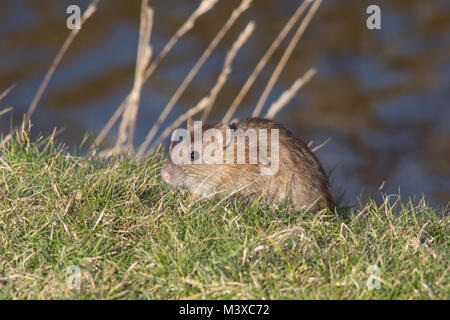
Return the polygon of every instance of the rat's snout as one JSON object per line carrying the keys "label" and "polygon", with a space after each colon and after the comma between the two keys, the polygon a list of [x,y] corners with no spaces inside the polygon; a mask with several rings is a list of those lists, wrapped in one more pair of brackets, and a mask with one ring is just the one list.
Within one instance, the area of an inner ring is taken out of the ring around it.
{"label": "rat's snout", "polygon": [[182,178],[182,175],[180,169],[176,166],[171,163],[165,163],[162,168],[161,171],[161,175],[164,181],[169,184],[175,186],[179,185]]}
{"label": "rat's snout", "polygon": [[171,166],[167,164],[164,164],[162,169],[161,172],[162,177],[166,182],[170,184],[173,177],[173,173],[171,169]]}
{"label": "rat's snout", "polygon": [[161,173],[163,178],[166,182],[169,182],[171,179],[171,174],[168,170],[164,170],[164,168]]}

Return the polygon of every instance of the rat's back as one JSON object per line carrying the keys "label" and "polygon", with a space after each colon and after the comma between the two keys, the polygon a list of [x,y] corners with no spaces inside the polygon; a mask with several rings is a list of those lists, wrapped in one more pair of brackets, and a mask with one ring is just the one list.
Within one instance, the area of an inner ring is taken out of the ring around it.
{"label": "rat's back", "polygon": [[[319,161],[304,143],[283,126],[270,120],[259,118],[248,118],[229,125],[225,124],[206,124],[201,127],[203,136],[208,130],[212,129],[216,130],[212,140],[203,141],[202,150],[195,150],[195,144],[190,141],[194,151],[191,152],[192,161],[201,152],[203,156],[208,147],[214,145],[224,149],[223,155],[224,159],[219,163],[209,163],[199,156],[200,162],[190,161],[186,163],[176,164],[169,159],[162,169],[162,175],[165,181],[173,186],[186,188],[192,191],[194,195],[208,196],[220,191],[236,190],[240,194],[250,197],[261,197],[265,201],[274,205],[283,204],[288,198],[296,210],[306,210],[314,212],[327,207],[333,210],[334,204],[326,175]],[[193,125],[188,122],[188,131],[195,137]],[[219,141],[226,143],[215,145]]]}
{"label": "rat's back", "polygon": [[257,118],[249,118],[236,122],[235,127],[243,130],[252,129],[268,129],[269,131],[273,129],[278,129],[279,133],[279,168],[277,173],[266,181],[268,185],[265,191],[266,196],[278,203],[284,201],[286,197],[290,199],[297,210],[304,210],[308,209],[313,212],[327,207],[333,210],[334,206],[334,202],[325,171],[317,158],[311,151],[303,141],[298,138],[290,131],[280,124],[267,119]]}

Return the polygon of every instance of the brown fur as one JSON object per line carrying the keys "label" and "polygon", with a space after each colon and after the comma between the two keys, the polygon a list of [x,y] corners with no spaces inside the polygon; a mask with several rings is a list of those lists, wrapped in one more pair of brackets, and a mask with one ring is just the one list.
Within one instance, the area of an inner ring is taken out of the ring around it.
{"label": "brown fur", "polygon": [[[258,197],[262,195],[262,199],[276,205],[283,203],[287,196],[296,210],[309,210],[314,212],[327,207],[333,209],[334,203],[325,172],[317,158],[302,141],[281,125],[270,120],[258,118],[248,118],[234,124],[235,129],[279,129],[279,170],[274,176],[265,176],[260,174],[260,168],[266,166],[258,161],[256,164],[249,164],[248,152],[249,148],[247,141],[245,145],[246,153],[246,159],[245,164],[236,164],[236,151],[234,164],[188,164],[176,165],[170,160],[163,166],[162,173],[170,175],[170,179],[166,181],[172,185],[186,188],[199,195],[208,195],[227,190],[236,190],[243,195],[253,197]],[[203,125],[202,131],[212,128],[230,128],[222,124]],[[269,145],[264,145],[259,140],[259,147],[266,148],[269,159],[270,155],[270,132],[268,136]],[[236,148],[236,139],[225,148]],[[193,128],[188,125],[188,130],[192,132]]]}

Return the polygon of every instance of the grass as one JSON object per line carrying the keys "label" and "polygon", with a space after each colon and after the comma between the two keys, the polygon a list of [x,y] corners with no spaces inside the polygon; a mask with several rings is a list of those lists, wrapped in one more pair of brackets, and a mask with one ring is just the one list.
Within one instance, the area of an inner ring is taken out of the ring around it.
{"label": "grass", "polygon": [[[140,162],[128,157],[120,157],[106,161],[75,156],[53,140],[30,142],[26,135],[12,139],[0,151],[0,299],[7,299],[322,299],[449,299],[449,216],[436,211],[422,202],[418,205],[386,202],[380,205],[370,201],[363,210],[352,210],[346,218],[329,214],[309,215],[290,212],[285,208],[271,210],[262,204],[244,202],[234,197],[222,202],[220,197],[207,201],[194,201],[187,192],[173,190],[162,182],[159,173],[161,158],[157,155]],[[67,268],[73,265],[81,269],[81,289],[69,289]],[[379,267],[380,289],[370,290],[366,285],[372,265]]]}

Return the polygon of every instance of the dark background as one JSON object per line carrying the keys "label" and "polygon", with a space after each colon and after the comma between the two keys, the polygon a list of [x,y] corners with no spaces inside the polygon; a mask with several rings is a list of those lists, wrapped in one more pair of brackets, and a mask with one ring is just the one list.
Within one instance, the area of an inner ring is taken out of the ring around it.
{"label": "dark background", "polygon": [[[332,170],[333,189],[338,193],[344,192],[348,204],[356,204],[359,196],[363,201],[371,192],[379,199],[378,187],[385,181],[383,192],[390,194],[401,190],[402,197],[415,197],[417,202],[423,193],[433,206],[443,207],[450,199],[450,23],[450,1],[390,0],[379,1],[325,0],[304,35],[270,96],[263,113],[274,100],[310,67],[317,67],[318,73],[275,118],[307,142],[313,139],[315,146],[331,136],[331,142],[316,153],[327,170]],[[102,0],[96,13],[82,29],[59,66],[32,119],[34,133],[50,134],[55,126],[66,129],[58,138],[71,146],[79,144],[87,129],[97,135],[132,87],[138,37],[140,0]],[[0,104],[0,110],[12,106],[15,111],[0,118],[0,129],[5,135],[12,125],[20,122],[48,68],[69,32],[66,27],[66,7],[76,3],[84,10],[90,1],[64,0],[0,0],[0,92],[16,82],[17,86]],[[254,0],[252,6],[239,20],[205,65],[169,116],[166,125],[194,105],[209,92],[221,69],[226,52],[244,26],[252,19],[256,22],[256,31],[237,55],[229,81],[219,96],[210,119],[220,120],[249,74],[301,1],[297,0]],[[240,0],[220,0],[214,9],[199,19],[196,27],[181,40],[144,87],[137,124],[136,143],[141,142],[180,83]],[[150,0],[155,12],[152,42],[154,53],[158,53],[171,36],[199,4],[200,0]],[[238,117],[249,116],[291,36],[292,31],[263,72],[237,112]],[[375,3],[381,7],[382,30],[367,30],[366,25],[366,7]],[[112,131],[105,146],[114,142],[116,131]]]}

